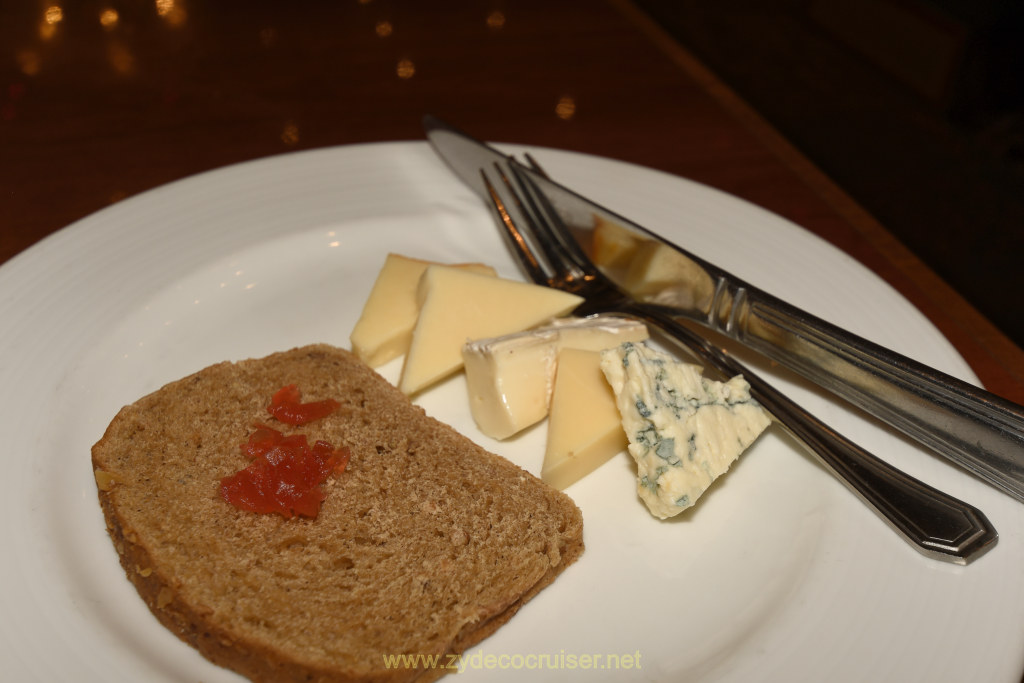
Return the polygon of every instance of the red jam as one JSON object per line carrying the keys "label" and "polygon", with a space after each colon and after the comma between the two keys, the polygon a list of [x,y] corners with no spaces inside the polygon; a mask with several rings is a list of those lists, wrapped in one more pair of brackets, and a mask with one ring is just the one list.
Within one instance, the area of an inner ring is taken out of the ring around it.
{"label": "red jam", "polygon": [[351,454],[347,447],[336,449],[328,442],[320,440],[309,446],[306,436],[300,434],[286,436],[267,425],[256,425],[256,430],[240,448],[252,461],[248,467],[221,480],[220,493],[225,500],[243,510],[259,513],[277,513],[289,519],[296,515],[315,518],[325,495],[321,486],[331,474],[344,472]]}
{"label": "red jam", "polygon": [[337,401],[330,399],[307,403],[301,403],[301,394],[296,385],[287,385],[276,392],[272,397],[271,404],[268,408],[268,412],[281,422],[293,425],[303,425],[326,416],[335,411],[340,405]]}

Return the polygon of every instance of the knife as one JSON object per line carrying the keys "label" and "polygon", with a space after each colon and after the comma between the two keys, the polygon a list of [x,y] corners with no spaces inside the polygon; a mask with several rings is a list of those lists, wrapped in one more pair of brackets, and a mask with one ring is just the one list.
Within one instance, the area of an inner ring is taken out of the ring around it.
{"label": "knife", "polygon": [[[581,248],[607,277],[637,300],[678,318],[689,319],[732,339],[808,379],[909,436],[1016,499],[1024,502],[1024,407],[853,334],[761,290],[636,223],[529,168],[522,168],[550,203]],[[479,170],[509,157],[433,117],[426,116],[423,121],[428,140],[461,180],[487,200],[488,195]]]}

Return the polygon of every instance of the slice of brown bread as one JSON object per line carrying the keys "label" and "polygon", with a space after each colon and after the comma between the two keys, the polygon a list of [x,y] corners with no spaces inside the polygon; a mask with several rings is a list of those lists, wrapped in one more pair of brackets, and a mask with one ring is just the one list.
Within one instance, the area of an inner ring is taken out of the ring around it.
{"label": "slice of brown bread", "polygon": [[[433,680],[451,669],[402,666],[388,669],[384,656],[457,653],[489,636],[583,552],[581,513],[571,500],[504,458],[488,452],[410,403],[404,395],[347,351],[317,344],[254,360],[217,364],[166,386],[120,411],[92,451],[100,501],[110,534],[128,576],[159,621],[209,659],[257,681],[368,681]],[[240,449],[255,421],[352,449],[348,469],[327,483],[327,495],[316,520],[243,512],[219,498],[219,480],[248,464]],[[331,397],[342,404],[333,415],[297,428],[274,422],[265,410],[273,393],[286,384],[297,384],[307,402]]]}

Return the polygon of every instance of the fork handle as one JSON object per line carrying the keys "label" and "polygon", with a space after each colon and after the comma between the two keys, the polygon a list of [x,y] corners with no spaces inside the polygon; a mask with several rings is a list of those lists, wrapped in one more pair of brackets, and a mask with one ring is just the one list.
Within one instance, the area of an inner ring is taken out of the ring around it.
{"label": "fork handle", "polygon": [[818,384],[915,439],[1018,499],[1024,501],[1024,408],[848,332],[727,275],[719,277],[713,304],[703,323]]}
{"label": "fork handle", "polygon": [[642,304],[625,306],[618,312],[640,318],[660,329],[673,340],[693,353],[705,364],[728,376],[742,374],[750,386],[751,394],[773,417],[785,429],[908,541],[925,555],[965,565],[996,544],[997,534],[989,521],[980,510],[931,487],[886,463],[834,431],[733,358],[668,315]]}

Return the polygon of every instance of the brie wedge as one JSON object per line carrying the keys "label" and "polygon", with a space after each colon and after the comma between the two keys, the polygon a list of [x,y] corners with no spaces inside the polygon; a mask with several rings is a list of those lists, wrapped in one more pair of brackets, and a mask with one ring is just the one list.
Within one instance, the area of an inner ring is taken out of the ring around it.
{"label": "brie wedge", "polygon": [[503,336],[470,341],[463,346],[462,353],[472,415],[479,429],[485,434],[496,439],[505,439],[540,421],[548,415],[556,371],[556,362],[559,351],[566,348],[586,349],[596,351],[617,346],[626,341],[642,341],[649,337],[645,324],[630,319],[610,316],[557,319],[536,329]]}

